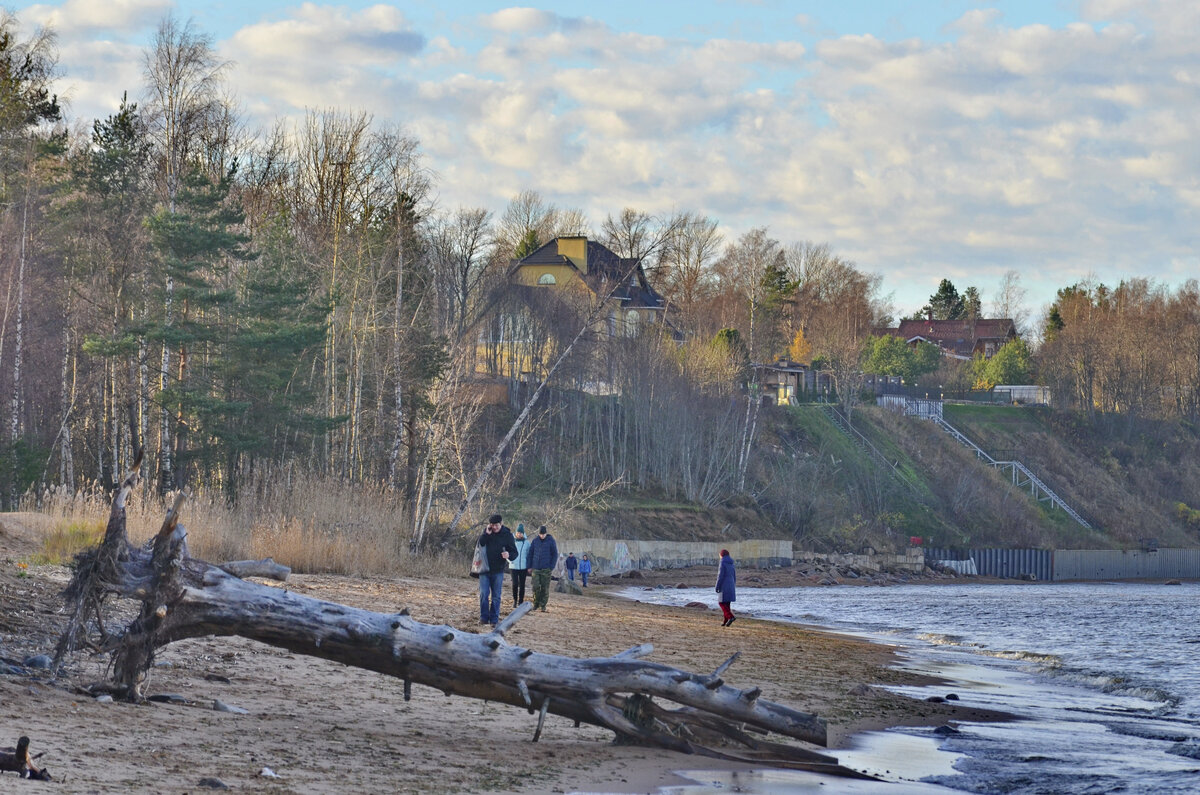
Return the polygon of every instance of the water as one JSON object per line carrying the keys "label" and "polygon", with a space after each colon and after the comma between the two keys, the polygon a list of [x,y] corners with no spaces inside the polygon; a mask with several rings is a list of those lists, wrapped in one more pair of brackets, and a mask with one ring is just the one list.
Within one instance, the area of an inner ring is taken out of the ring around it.
{"label": "water", "polygon": [[[1200,793],[1200,584],[1176,586],[1114,583],[1080,584],[907,586],[822,588],[740,589],[734,611],[745,615],[819,625],[872,637],[901,647],[902,667],[954,679],[953,687],[895,689],[918,698],[955,691],[965,705],[1005,710],[1028,718],[1011,724],[961,724],[959,733],[943,739],[928,729],[897,729],[892,731],[924,737],[953,758],[952,771],[935,770],[920,779],[928,785],[981,793]],[[625,595],[648,602],[675,604],[714,599],[709,589],[630,590]],[[783,791],[775,783],[760,791]]]}

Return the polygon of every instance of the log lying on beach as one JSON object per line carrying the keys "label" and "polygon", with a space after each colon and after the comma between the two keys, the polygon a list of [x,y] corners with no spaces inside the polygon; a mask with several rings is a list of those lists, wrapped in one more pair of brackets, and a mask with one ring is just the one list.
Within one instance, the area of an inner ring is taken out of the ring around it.
{"label": "log lying on beach", "polygon": [[[609,657],[584,659],[537,652],[507,643],[505,633],[532,607],[523,604],[490,632],[479,634],[418,622],[408,612],[378,613],[295,594],[281,588],[243,580],[229,569],[188,556],[185,528],[177,522],[183,498],[179,496],[156,536],[141,549],[128,543],[125,527],[125,501],[137,480],[139,460],[114,500],[105,536],[99,546],[81,555],[66,595],[75,610],[59,644],[58,657],[82,647],[113,654],[114,689],[136,702],[157,648],[185,638],[236,635],[309,656],[324,658],[402,679],[406,699],[414,682],[456,695],[511,704],[539,715],[535,740],[548,713],[613,730],[618,740],[690,753],[861,777],[858,773],[839,766],[836,759],[803,746],[766,740],[768,732],[820,746],[826,744],[826,726],[820,718],[760,698],[760,688],[739,689],[726,684],[721,676],[738,655],[710,674],[697,674],[641,659],[653,650],[644,644]],[[141,601],[140,615],[118,634],[106,634],[101,616],[104,599],[110,594]],[[93,611],[100,637],[93,642],[83,621]]]}

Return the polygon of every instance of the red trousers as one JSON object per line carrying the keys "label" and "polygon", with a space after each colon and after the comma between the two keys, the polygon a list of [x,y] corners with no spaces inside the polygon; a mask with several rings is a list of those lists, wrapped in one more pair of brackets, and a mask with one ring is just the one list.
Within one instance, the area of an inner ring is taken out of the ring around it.
{"label": "red trousers", "polygon": [[722,610],[724,619],[727,620],[733,617],[732,609],[731,611],[730,606],[730,602],[720,602],[719,605]]}

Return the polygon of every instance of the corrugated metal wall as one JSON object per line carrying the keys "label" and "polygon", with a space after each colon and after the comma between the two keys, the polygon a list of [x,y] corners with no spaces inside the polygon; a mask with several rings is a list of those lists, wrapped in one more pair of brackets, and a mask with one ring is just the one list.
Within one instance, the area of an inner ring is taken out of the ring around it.
{"label": "corrugated metal wall", "polygon": [[1200,549],[1159,549],[1154,551],[1138,550],[1056,550],[1054,561],[1054,579],[1059,580],[1157,579],[1162,578],[1200,579]]}
{"label": "corrugated metal wall", "polygon": [[974,560],[981,577],[1020,578],[1030,573],[1040,581],[1140,579],[1200,579],[1200,549],[1115,550],[971,549],[925,548],[925,560]]}
{"label": "corrugated metal wall", "polygon": [[925,555],[927,560],[974,560],[980,576],[1019,579],[1027,579],[1029,574],[1041,581],[1050,581],[1054,574],[1054,551],[1039,549],[1008,549],[992,548],[970,549],[926,548]]}
{"label": "corrugated metal wall", "polygon": [[1054,554],[1052,550],[1038,549],[971,549],[971,556],[975,560],[981,575],[1006,578],[1028,579],[1031,575],[1039,581],[1050,581],[1054,575]]}

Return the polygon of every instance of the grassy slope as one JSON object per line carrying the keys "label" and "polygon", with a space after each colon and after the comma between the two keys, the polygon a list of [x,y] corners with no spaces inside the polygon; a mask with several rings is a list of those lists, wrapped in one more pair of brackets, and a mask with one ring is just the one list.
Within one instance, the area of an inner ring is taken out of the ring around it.
{"label": "grassy slope", "polygon": [[1035,547],[1108,546],[1103,538],[1088,532],[1060,512],[1050,511],[1013,486],[1004,476],[977,460],[973,452],[962,446],[931,423],[901,417],[873,408],[858,412],[857,424],[888,457],[920,484],[920,489],[912,491],[927,513],[937,519],[911,528],[929,544],[943,546],[996,546]]}
{"label": "grassy slope", "polygon": [[865,406],[855,412],[855,424],[895,466],[895,473],[858,448],[815,406],[764,411],[755,453],[756,505],[748,499],[736,505],[711,508],[659,500],[652,494],[611,493],[571,511],[562,512],[562,495],[510,494],[504,513],[526,521],[554,513],[561,537],[601,536],[713,541],[760,537],[793,538],[801,547],[821,550],[900,549],[913,535],[933,545],[1082,548],[1136,547],[1143,538],[1154,537],[1164,546],[1199,546],[1200,536],[1179,517],[1176,504],[1200,505],[1200,434],[1180,424],[1104,425],[1038,409],[947,405],[946,418],[997,460],[1019,459],[1096,527],[1090,531],[1046,503],[1039,503],[933,425]]}
{"label": "grassy slope", "polygon": [[1099,419],[1095,421],[1045,410],[997,407],[947,406],[946,419],[977,442],[992,455],[1017,458],[1028,466],[1064,499],[1102,529],[1111,546],[1133,546],[1142,538],[1155,537],[1163,546],[1197,546],[1200,540],[1178,517],[1175,507],[1180,501],[1194,506],[1200,499],[1200,439],[1195,429],[1183,423]]}

